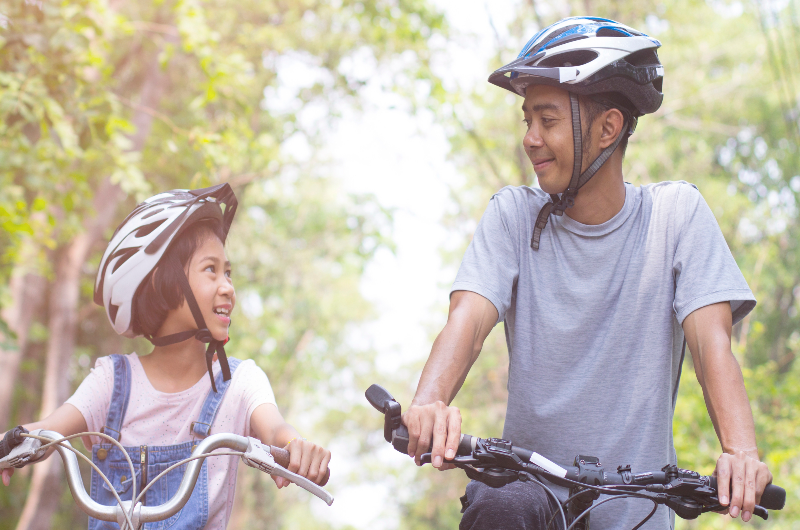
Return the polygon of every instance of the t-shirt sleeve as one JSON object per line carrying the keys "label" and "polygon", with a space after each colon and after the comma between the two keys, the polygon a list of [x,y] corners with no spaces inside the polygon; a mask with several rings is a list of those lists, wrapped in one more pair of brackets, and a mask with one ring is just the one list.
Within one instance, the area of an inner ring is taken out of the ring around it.
{"label": "t-shirt sleeve", "polygon": [[505,315],[511,304],[513,289],[519,274],[519,261],[517,239],[517,224],[516,205],[512,189],[506,188],[493,196],[477,227],[473,238],[464,256],[451,292],[462,290],[474,292],[489,300],[498,311],[498,323],[504,320]]}
{"label": "t-shirt sleeve", "polygon": [[[74,393],[66,402],[77,408],[84,418],[89,432],[97,432],[104,426],[109,409],[114,380],[113,362],[111,357],[102,357],[97,359],[93,368]],[[92,443],[101,443],[100,437],[92,437]]]}
{"label": "t-shirt sleeve", "polygon": [[732,255],[714,215],[698,190],[689,185],[682,185],[677,193],[676,200],[676,219],[679,224],[679,231],[673,263],[673,272],[676,286],[674,309],[677,319],[681,324],[690,313],[702,307],[725,301],[730,301],[734,324],[738,322],[756,306],[756,300]]}
{"label": "t-shirt sleeve", "polygon": [[266,373],[251,360],[246,360],[236,371],[245,369],[242,374],[242,379],[237,383],[242,390],[242,405],[246,410],[246,424],[247,435],[250,435],[249,430],[251,416],[254,410],[263,404],[272,404],[277,406],[273,391]]}

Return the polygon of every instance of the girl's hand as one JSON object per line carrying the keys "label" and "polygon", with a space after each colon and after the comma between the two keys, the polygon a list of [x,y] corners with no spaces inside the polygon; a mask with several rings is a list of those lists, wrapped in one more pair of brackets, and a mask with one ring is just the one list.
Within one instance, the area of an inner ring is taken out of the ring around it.
{"label": "girl's hand", "polygon": [[[290,471],[306,478],[319,485],[324,486],[328,481],[330,475],[328,466],[331,454],[328,450],[309,441],[301,438],[295,438],[284,447],[290,454],[290,462],[287,468]],[[278,487],[280,488],[290,485],[289,481],[281,477],[273,476],[273,479]]]}
{"label": "girl's hand", "polygon": [[15,473],[13,468],[7,468],[2,470],[2,482],[5,486],[9,486],[10,484],[10,480],[11,476]]}

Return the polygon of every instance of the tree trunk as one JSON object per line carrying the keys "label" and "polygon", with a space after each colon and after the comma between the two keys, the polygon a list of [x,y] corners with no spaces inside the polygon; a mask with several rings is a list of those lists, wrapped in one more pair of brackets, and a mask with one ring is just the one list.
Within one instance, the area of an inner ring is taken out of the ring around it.
{"label": "tree trunk", "polygon": [[[96,215],[84,225],[84,231],[67,244],[60,248],[57,254],[55,281],[50,296],[49,333],[44,390],[41,413],[42,418],[48,416],[68,398],[69,382],[66,376],[69,362],[73,354],[77,332],[81,270],[94,244],[102,237],[113,221],[117,207],[123,198],[122,190],[107,177],[95,195],[94,204]],[[59,458],[54,457],[35,466],[31,486],[16,530],[43,530],[49,528],[53,514],[58,508],[64,484],[60,477],[62,465]],[[165,79],[156,55],[149,59],[139,106],[135,112],[133,119],[136,130],[132,137],[132,151],[141,151],[152,127],[153,111],[158,105],[164,85]]]}
{"label": "tree trunk", "polygon": [[[16,349],[7,349],[0,348],[0,431],[4,431],[11,417],[13,394],[20,364],[27,346],[28,332],[35,316],[40,310],[44,296],[46,284],[45,278],[38,274],[24,271],[23,266],[19,266],[12,276],[10,284],[12,304],[3,311],[3,317],[11,330],[17,335],[16,344]],[[6,337],[6,342],[13,342],[10,337]]]}

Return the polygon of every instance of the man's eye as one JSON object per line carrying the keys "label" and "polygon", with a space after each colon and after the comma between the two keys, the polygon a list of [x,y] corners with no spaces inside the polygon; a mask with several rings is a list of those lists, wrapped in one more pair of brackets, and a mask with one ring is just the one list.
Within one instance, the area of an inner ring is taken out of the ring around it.
{"label": "man's eye", "polygon": [[525,127],[530,128],[530,126],[532,122],[531,120],[526,118],[521,121],[527,126]]}

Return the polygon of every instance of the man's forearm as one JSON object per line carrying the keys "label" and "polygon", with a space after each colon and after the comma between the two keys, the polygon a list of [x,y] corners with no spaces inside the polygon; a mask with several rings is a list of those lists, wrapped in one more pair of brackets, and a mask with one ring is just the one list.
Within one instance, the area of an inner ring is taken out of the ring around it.
{"label": "man's forearm", "polygon": [[449,405],[461,387],[475,359],[474,334],[464,329],[464,323],[448,322],[433,344],[432,350],[423,370],[412,405],[424,405],[440,401]]}
{"label": "man's forearm", "polygon": [[724,452],[732,454],[741,451],[757,459],[757,450],[753,417],[742,374],[740,367],[729,347],[701,353],[702,370],[699,376],[708,410]]}
{"label": "man's forearm", "polygon": [[484,341],[497,321],[498,315],[496,308],[489,300],[475,293],[466,291],[455,291],[451,297],[451,304],[447,324],[434,342],[431,353],[423,370],[412,405],[422,406],[440,401],[449,405],[461,387],[472,365],[480,353]]}

